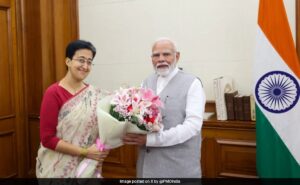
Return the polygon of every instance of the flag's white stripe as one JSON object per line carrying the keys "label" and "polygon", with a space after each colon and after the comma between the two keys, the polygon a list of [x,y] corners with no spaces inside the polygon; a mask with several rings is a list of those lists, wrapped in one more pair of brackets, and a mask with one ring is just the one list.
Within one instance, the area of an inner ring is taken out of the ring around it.
{"label": "flag's white stripe", "polygon": [[[299,100],[294,108],[287,112],[278,114],[272,113],[267,111],[263,108],[257,103],[259,107],[283,141],[299,164],[300,166],[300,105]],[[296,75],[290,69],[280,56],[266,37],[260,28],[258,29],[257,38],[256,55],[254,69],[254,88],[257,81],[265,74],[271,71],[277,70],[286,72],[292,75],[300,82]]]}

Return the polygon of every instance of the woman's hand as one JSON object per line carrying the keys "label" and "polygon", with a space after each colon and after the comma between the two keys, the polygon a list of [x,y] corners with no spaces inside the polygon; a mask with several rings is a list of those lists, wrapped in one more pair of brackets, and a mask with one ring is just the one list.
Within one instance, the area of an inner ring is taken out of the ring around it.
{"label": "woman's hand", "polygon": [[109,150],[99,151],[99,150],[96,146],[95,144],[93,145],[88,148],[87,149],[88,152],[87,153],[86,158],[92,159],[102,163],[109,153]]}

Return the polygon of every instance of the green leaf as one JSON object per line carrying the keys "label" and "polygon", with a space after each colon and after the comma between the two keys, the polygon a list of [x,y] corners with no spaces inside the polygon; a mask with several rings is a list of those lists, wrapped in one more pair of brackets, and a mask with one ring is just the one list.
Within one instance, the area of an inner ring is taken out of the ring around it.
{"label": "green leaf", "polygon": [[[120,114],[118,112],[114,111],[114,109],[116,106],[117,105],[112,105],[110,108],[110,112],[109,110],[110,115],[117,119],[119,121],[125,121],[125,117],[124,117]],[[140,129],[146,131],[148,131],[145,126],[146,125],[139,124],[139,120],[136,116],[132,116],[130,120],[131,125],[132,124],[134,124]]]}
{"label": "green leaf", "polygon": [[115,111],[114,112],[114,108],[117,106],[113,105],[110,107],[110,112],[109,110],[110,115],[111,115],[119,121],[125,121],[125,119],[122,115]]}
{"label": "green leaf", "polygon": [[148,131],[145,126],[146,125],[140,124],[139,123],[138,118],[136,116],[132,116],[130,121],[131,123],[136,125],[139,129],[146,131]]}

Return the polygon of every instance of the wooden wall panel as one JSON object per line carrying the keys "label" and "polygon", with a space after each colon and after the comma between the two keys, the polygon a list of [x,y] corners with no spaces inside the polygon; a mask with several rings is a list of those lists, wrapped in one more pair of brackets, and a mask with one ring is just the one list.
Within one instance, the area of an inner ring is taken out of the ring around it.
{"label": "wooden wall panel", "polygon": [[27,110],[29,115],[39,115],[40,104],[42,96],[42,67],[41,63],[42,59],[41,34],[41,26],[40,5],[39,1],[35,0],[27,0],[23,2],[23,26],[24,30],[23,35],[24,68],[25,74],[24,78],[26,82],[26,96]]}
{"label": "wooden wall panel", "polygon": [[11,96],[11,95],[13,91],[12,75],[12,71],[10,70],[12,63],[11,58],[12,57],[8,55],[11,53],[9,45],[9,34],[10,30],[7,19],[9,11],[9,10],[5,8],[6,9],[0,9],[0,46],[1,50],[0,61],[0,80],[1,78],[0,91],[1,102],[0,111],[0,117],[9,115],[13,114],[13,99],[12,101],[13,96]]}
{"label": "wooden wall panel", "polygon": [[41,28],[40,26],[41,32],[41,40],[42,58],[40,66],[41,66],[43,72],[41,78],[42,82],[42,86],[41,91],[45,90],[49,85],[56,81],[55,66],[56,66],[55,62],[54,41],[55,35],[54,30],[53,9],[53,5],[52,1],[44,0],[40,0],[40,4]]}
{"label": "wooden wall panel", "polygon": [[10,0],[0,0],[0,7],[7,7],[5,8],[11,7],[11,4]]}
{"label": "wooden wall panel", "polygon": [[42,51],[41,28],[41,20],[40,1],[32,0],[27,0],[22,2],[22,25],[23,31],[22,30],[23,41],[23,57],[24,67],[25,93],[27,109],[26,119],[27,127],[27,147],[28,149],[27,154],[26,175],[30,177],[35,177],[35,159],[37,151],[38,146],[37,141],[39,141],[39,132],[36,133],[36,131],[39,127],[39,113],[42,96],[43,89],[42,88],[42,58]]}
{"label": "wooden wall panel", "polygon": [[256,173],[256,146],[255,141],[238,140],[216,139],[216,149],[217,147],[216,154],[217,160],[216,162],[218,166],[218,172],[217,176],[222,177],[235,177],[254,178]]}
{"label": "wooden wall panel", "polygon": [[[16,140],[14,128],[11,128],[10,131],[8,130],[5,132],[0,132],[0,145],[2,149],[2,151],[6,151],[4,152],[0,152],[0,177],[4,178],[11,177],[17,177],[18,171],[17,163],[16,148],[15,149],[16,144]],[[2,128],[3,126],[4,125],[9,126],[9,127],[14,124],[14,120],[6,120],[5,122],[1,122]]]}
{"label": "wooden wall panel", "polygon": [[[211,155],[216,153],[216,147],[214,147],[216,143],[215,139],[207,137],[204,137],[202,140],[201,153],[201,161],[202,177],[216,177],[217,175],[216,170],[217,172],[217,165],[215,165],[215,160],[213,155]],[[205,134],[203,131],[202,132],[202,134]],[[209,151],[206,150],[209,148]]]}
{"label": "wooden wall panel", "polygon": [[[53,9],[54,32],[55,34],[54,44],[55,54],[55,60],[57,63],[55,70],[56,70],[56,79],[60,79],[64,76],[66,72],[65,59],[65,49],[67,45],[69,42],[78,38],[78,20],[77,1],[71,0],[52,0],[53,4],[54,4]],[[65,16],[60,16],[63,15]]]}
{"label": "wooden wall panel", "polygon": [[24,117],[25,108],[24,107],[23,82],[22,77],[23,73],[22,66],[22,61],[18,51],[18,44],[16,12],[16,0],[0,0],[0,75],[0,102],[1,100],[0,109],[0,142],[1,150],[5,151],[0,154],[1,162],[0,177],[16,177],[24,175],[24,169],[26,157],[26,150],[25,141],[26,141],[24,129],[25,128]]}
{"label": "wooden wall panel", "polygon": [[103,177],[108,178],[132,178],[136,177],[136,172],[135,167],[136,169],[137,151],[137,147],[133,146],[126,145],[116,149],[111,150],[109,156],[105,159],[103,167]]}
{"label": "wooden wall panel", "polygon": [[35,173],[36,161],[37,152],[39,145],[40,138],[39,137],[39,119],[37,118],[30,118],[28,123],[29,127],[28,132],[28,141],[29,145],[28,147],[30,152],[28,153],[29,159],[27,175],[30,177],[35,177]]}
{"label": "wooden wall panel", "polygon": [[247,121],[217,121],[214,117],[210,120],[205,121],[202,130],[202,159],[201,157],[202,173],[203,177],[213,178],[220,177],[232,177],[253,178],[257,178],[256,171],[256,145],[255,126],[255,122]]}
{"label": "wooden wall panel", "polygon": [[64,60],[64,54],[66,45],[72,40],[78,39],[78,31],[77,0],[30,0],[22,1],[20,0],[21,4],[23,46],[24,66],[25,75],[24,76],[25,81],[27,113],[26,117],[27,123],[27,138],[29,151],[28,153],[27,174],[30,178],[35,176],[35,166],[37,151],[39,144],[39,114],[43,93],[49,85],[59,80],[65,75],[66,71]]}

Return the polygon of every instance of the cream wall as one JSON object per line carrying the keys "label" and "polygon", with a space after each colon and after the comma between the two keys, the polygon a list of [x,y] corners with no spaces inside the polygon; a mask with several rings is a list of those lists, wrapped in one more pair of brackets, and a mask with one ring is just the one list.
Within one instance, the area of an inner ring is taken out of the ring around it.
{"label": "cream wall", "polygon": [[[176,41],[181,54],[179,66],[201,78],[203,83],[208,100],[213,100],[213,79],[220,76],[230,76],[234,78],[236,88],[243,93],[251,93],[252,65],[254,54],[255,37],[257,26],[258,0],[79,0],[79,14],[80,38],[91,41],[96,47],[98,51],[92,71],[87,81],[103,89],[113,90],[122,85],[140,85],[141,81],[153,71],[151,63],[151,45],[156,38],[166,36]],[[284,0],[293,33],[295,33],[295,0]]]}

